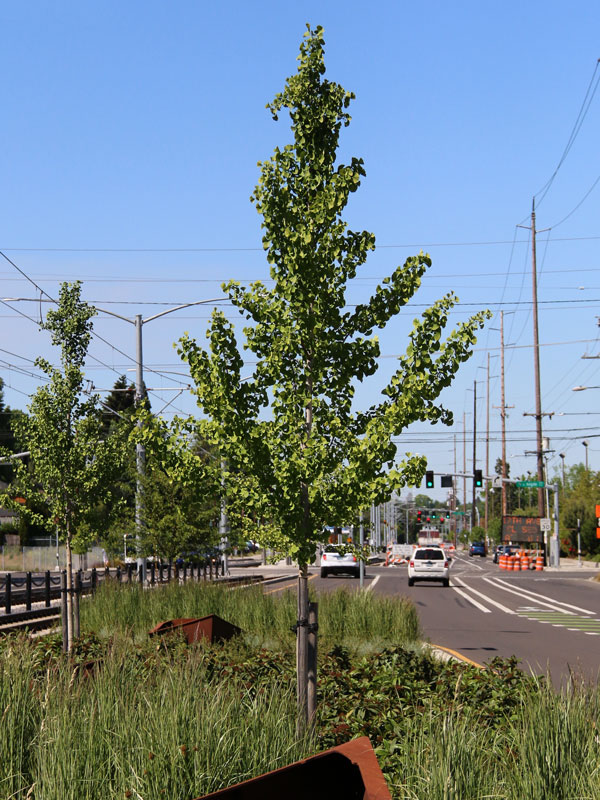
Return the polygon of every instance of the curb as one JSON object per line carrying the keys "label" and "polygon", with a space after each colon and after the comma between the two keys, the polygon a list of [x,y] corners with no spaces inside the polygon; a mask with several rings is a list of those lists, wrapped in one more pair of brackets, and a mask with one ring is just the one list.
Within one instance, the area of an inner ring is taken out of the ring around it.
{"label": "curb", "polygon": [[432,653],[436,657],[444,661],[448,661],[452,660],[466,663],[479,669],[485,669],[485,666],[463,655],[457,651],[443,646],[432,644],[428,644],[427,647]]}

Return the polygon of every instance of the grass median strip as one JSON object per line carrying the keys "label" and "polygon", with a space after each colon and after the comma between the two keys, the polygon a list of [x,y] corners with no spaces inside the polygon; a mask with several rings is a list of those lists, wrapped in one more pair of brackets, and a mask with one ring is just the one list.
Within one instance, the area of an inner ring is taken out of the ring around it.
{"label": "grass median strip", "polygon": [[[364,734],[370,737],[395,800],[436,800],[497,798],[501,800],[599,798],[597,777],[599,698],[597,689],[575,684],[564,694],[554,692],[549,682],[522,673],[515,659],[492,659],[486,666],[435,658],[420,643],[415,606],[401,598],[338,590],[317,595],[320,613],[318,715],[312,736],[298,740],[295,731],[294,637],[287,627],[296,617],[295,592],[264,596],[260,586],[234,593],[224,587],[188,585],[145,592],[137,587],[107,588],[82,608],[83,635],[70,659],[61,654],[59,636],[33,641],[16,634],[0,641],[0,709],[4,730],[0,742],[0,796],[38,800],[102,800],[107,797],[190,800]],[[201,616],[212,611],[244,629],[244,634],[222,645],[186,644],[177,635],[150,640],[145,633],[159,621],[180,616]]]}

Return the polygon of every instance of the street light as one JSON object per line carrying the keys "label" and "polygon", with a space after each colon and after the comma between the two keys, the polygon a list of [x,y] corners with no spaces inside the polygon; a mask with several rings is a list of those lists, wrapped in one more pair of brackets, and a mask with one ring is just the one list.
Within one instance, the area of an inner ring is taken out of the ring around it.
{"label": "street light", "polygon": [[562,481],[563,493],[564,495],[565,483],[565,454],[560,452],[559,456],[561,460],[562,464]]}
{"label": "street light", "polygon": [[[160,312],[144,319],[139,314],[132,318],[124,316],[112,311],[95,306],[98,311],[110,315],[134,325],[136,330],[136,372],[135,401],[136,407],[140,402],[144,393],[143,374],[143,362],[142,329],[143,325],[163,316],[182,309],[198,305],[220,302],[227,299],[223,297],[219,297],[182,304]],[[140,533],[142,525],[141,480],[145,470],[145,447],[140,443],[136,443],[136,468],[137,474],[135,510],[136,538],[139,552]],[[138,555],[136,561],[138,570],[142,570],[144,580],[145,576],[146,559]],[[141,420],[137,424],[141,428]]]}
{"label": "street light", "polygon": [[585,453],[586,473],[588,470],[588,449],[589,443],[586,439],[581,442],[585,449]]}
{"label": "street light", "polygon": [[600,386],[584,386],[580,385],[572,388],[572,391],[582,391],[590,389],[600,389]]}

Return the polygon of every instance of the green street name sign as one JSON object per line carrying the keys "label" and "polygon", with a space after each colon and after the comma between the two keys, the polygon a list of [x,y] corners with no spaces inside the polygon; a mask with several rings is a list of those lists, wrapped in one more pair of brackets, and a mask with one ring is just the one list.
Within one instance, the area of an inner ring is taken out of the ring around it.
{"label": "green street name sign", "polygon": [[535,481],[527,480],[525,481],[517,481],[516,483],[517,487],[528,488],[544,488],[546,484],[542,481]]}

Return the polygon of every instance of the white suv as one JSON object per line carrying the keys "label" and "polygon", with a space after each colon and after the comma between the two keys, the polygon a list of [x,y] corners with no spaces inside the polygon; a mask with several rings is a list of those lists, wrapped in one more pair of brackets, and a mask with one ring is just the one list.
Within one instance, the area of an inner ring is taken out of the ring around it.
{"label": "white suv", "polygon": [[344,545],[326,544],[321,554],[320,567],[320,577],[325,578],[328,574],[343,573],[349,573],[355,577],[359,577],[360,565],[355,555],[350,552],[344,552]]}
{"label": "white suv", "polygon": [[415,548],[410,558],[408,566],[408,582],[409,586],[413,586],[416,581],[435,581],[442,582],[444,587],[449,587],[449,577],[450,559],[441,547],[431,546],[424,546]]}

